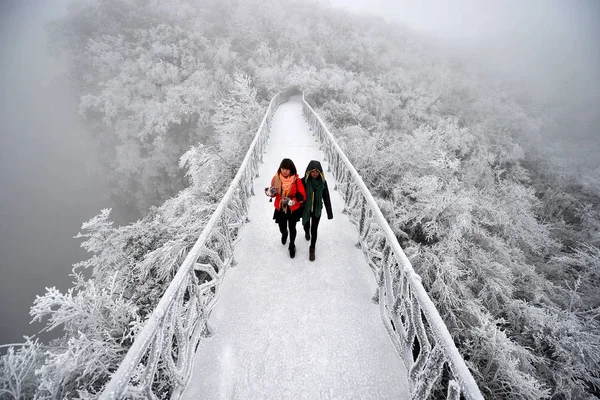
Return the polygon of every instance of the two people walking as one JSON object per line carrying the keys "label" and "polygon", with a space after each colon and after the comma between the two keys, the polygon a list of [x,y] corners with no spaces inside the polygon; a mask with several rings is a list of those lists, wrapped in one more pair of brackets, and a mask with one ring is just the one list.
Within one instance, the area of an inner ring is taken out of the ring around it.
{"label": "two people walking", "polygon": [[301,218],[306,239],[311,241],[309,249],[309,257],[310,261],[315,261],[315,248],[317,236],[317,231],[324,202],[328,220],[333,218],[328,188],[320,162],[315,160],[310,161],[303,178],[299,179],[296,168],[292,160],[285,158],[281,162],[276,174],[272,179],[270,187],[265,190],[266,194],[275,200],[274,204],[275,208],[273,218],[278,225],[281,233],[281,242],[285,245],[289,237],[289,244],[288,248],[291,259],[295,257],[296,251],[295,241],[297,234],[296,224]]}

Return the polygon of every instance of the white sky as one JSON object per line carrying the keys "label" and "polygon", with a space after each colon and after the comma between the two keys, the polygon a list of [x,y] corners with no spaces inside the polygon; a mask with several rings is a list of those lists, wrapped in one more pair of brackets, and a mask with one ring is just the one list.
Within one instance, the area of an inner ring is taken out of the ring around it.
{"label": "white sky", "polygon": [[462,38],[467,39],[483,36],[494,36],[526,31],[535,32],[541,31],[571,34],[591,29],[598,33],[600,2],[593,0],[568,1],[564,0],[504,0],[500,1],[480,0],[353,0],[327,0],[331,5],[353,11],[366,11],[383,16],[386,20],[399,22],[418,31],[452,39]]}
{"label": "white sky", "polygon": [[451,49],[456,50],[472,65],[483,65],[481,69],[500,74],[511,81],[527,84],[532,92],[542,97],[563,99],[568,91],[574,102],[587,104],[600,98],[600,1],[593,0],[398,0],[321,0],[333,7],[362,12],[366,11],[383,17],[390,22],[397,22],[422,34],[438,38]]}

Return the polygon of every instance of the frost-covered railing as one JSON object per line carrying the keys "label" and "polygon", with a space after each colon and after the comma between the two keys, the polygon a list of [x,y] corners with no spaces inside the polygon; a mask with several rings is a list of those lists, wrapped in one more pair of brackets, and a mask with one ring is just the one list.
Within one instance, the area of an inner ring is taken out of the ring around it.
{"label": "frost-covered railing", "polygon": [[421,278],[416,273],[368,189],[321,119],[307,102],[303,97],[303,116],[320,142],[330,169],[339,185],[337,189],[344,199],[344,211],[357,226],[359,233],[359,245],[376,275],[379,285],[375,298],[379,301],[382,318],[397,351],[404,361],[409,373],[408,379],[412,399],[441,398],[458,399],[462,396],[467,399],[483,399],[481,392],[457,349],[447,328],[421,283]]}
{"label": "frost-covered railing", "polygon": [[278,106],[288,101],[291,91],[284,91],[275,95],[271,101],[256,135],[231,185],[187,256],[153,312],[144,325],[121,364],[101,394],[100,399],[134,398],[155,399],[169,396],[174,399],[179,398],[191,376],[194,354],[202,335],[210,331],[207,319],[219,297],[222,279],[227,269],[233,263],[233,247],[238,238],[239,227],[247,220],[249,198],[253,194],[253,180],[256,176],[265,150],[272,118]]}

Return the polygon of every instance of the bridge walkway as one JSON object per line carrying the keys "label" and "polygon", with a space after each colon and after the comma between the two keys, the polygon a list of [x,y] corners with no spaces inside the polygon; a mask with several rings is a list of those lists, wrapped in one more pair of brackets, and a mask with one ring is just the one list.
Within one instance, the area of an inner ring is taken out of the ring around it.
{"label": "bridge walkway", "polygon": [[327,164],[302,115],[301,99],[293,96],[290,101],[280,106],[274,116],[267,150],[254,185],[256,196],[251,198],[248,223],[242,227],[241,236],[234,253],[237,265],[229,269],[224,278],[220,299],[209,319],[216,332],[209,338],[202,339],[196,353],[191,380],[184,394],[185,399],[409,399],[405,366],[392,345],[382,322],[378,306],[371,301],[376,289],[375,278],[360,250],[355,247],[358,235],[356,228],[342,212],[343,200],[335,189],[335,181],[331,174],[325,173],[331,193],[334,219],[328,221],[325,215],[321,219],[314,263],[308,260],[308,246],[299,222],[296,241],[297,255],[291,260],[286,246],[281,244],[278,228],[272,219],[273,205],[263,193],[283,158],[292,158],[301,176],[311,159],[320,160],[327,172]]}

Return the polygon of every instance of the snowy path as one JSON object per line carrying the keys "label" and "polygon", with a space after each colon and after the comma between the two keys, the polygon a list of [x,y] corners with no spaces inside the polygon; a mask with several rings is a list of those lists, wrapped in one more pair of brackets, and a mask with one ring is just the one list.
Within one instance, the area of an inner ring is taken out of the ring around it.
{"label": "snowy path", "polygon": [[217,330],[211,338],[202,339],[196,353],[193,375],[183,399],[409,399],[405,367],[393,347],[380,317],[378,306],[371,301],[376,288],[375,279],[362,254],[355,246],[357,239],[356,227],[341,213],[343,203],[331,174],[325,172],[331,192],[334,220],[321,219],[316,247],[316,262],[308,261],[308,245],[299,222],[296,258],[290,259],[286,246],[281,244],[279,231],[272,219],[273,205],[262,192],[277,169],[282,158],[292,158],[301,176],[311,158],[322,161],[325,171],[327,167],[317,143],[302,118],[300,98],[292,97],[289,102],[281,105],[274,116],[269,144],[255,184],[256,195],[251,199],[248,223],[243,226],[240,240],[235,249],[236,266],[226,273],[219,302],[209,319]]}

